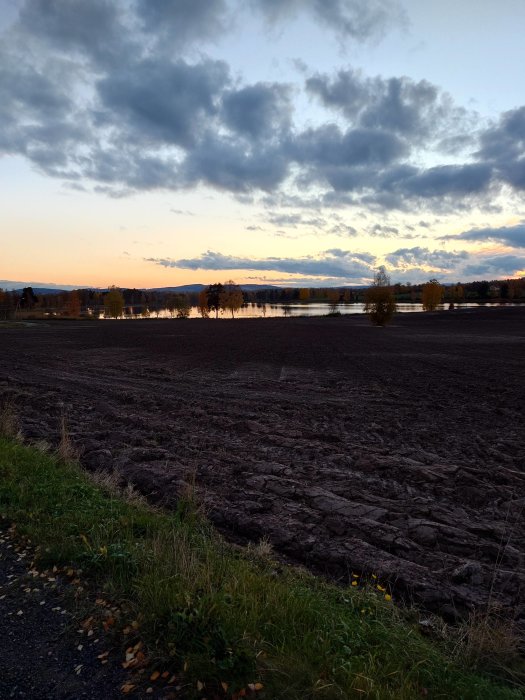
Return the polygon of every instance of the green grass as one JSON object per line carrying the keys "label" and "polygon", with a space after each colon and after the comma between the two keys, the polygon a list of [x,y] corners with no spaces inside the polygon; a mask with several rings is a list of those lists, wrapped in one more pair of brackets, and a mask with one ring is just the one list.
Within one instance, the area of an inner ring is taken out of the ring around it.
{"label": "green grass", "polygon": [[0,439],[0,514],[38,547],[41,565],[80,566],[91,585],[116,601],[125,601],[131,616],[141,620],[141,633],[150,650],[173,670],[186,668],[186,677],[194,688],[197,680],[206,682],[206,689],[229,683],[229,693],[259,680],[265,685],[260,697],[293,700],[345,698],[402,699],[414,698],[499,699],[523,698],[522,691],[470,670],[443,646],[421,635],[415,624],[409,624],[403,611],[384,599],[384,594],[366,587],[339,588],[294,568],[284,567],[252,551],[242,552],[226,544],[196,512],[189,500],[182,501],[176,514],[161,513],[125,501],[94,484],[76,466],[11,441]]}

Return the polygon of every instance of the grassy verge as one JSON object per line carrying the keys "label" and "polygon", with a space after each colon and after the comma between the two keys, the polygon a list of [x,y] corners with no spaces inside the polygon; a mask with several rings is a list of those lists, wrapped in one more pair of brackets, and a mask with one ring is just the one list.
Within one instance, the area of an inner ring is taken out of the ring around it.
{"label": "grassy verge", "polygon": [[468,670],[443,647],[424,637],[380,591],[358,586],[341,589],[295,569],[280,566],[256,552],[241,553],[228,545],[197,515],[190,501],[184,500],[175,514],[157,513],[140,504],[135,505],[94,484],[76,466],[8,440],[0,439],[0,514],[37,546],[41,565],[79,566],[92,585],[114,600],[124,601],[133,618],[140,620],[140,629],[148,648],[176,673],[182,670],[196,697],[224,694],[228,697],[251,684],[257,684],[257,697],[297,699],[359,698],[394,699],[420,698],[507,699],[524,697],[520,690]]}

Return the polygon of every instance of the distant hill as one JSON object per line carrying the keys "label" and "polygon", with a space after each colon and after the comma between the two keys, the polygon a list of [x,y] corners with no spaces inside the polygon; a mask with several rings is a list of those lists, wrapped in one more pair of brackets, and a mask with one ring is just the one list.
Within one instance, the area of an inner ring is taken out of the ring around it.
{"label": "distant hill", "polygon": [[[189,293],[198,293],[209,285],[197,284],[193,284],[191,285],[184,285],[173,287],[152,288],[143,290],[145,291],[162,292]],[[245,284],[247,285],[238,285],[245,291],[260,291],[270,289],[279,289],[280,287],[272,285]]]}
{"label": "distant hill", "polygon": [[[40,295],[53,294],[58,294],[71,291],[72,290],[66,289],[51,288],[37,287],[32,287],[33,291],[36,296]],[[23,288],[12,290],[18,293],[22,293]],[[30,284],[25,286],[31,286]]]}
{"label": "distant hill", "polygon": [[182,293],[197,293],[203,290],[206,285],[200,284],[192,284],[190,285],[185,285],[175,286],[156,288],[141,288],[145,291],[156,292],[161,292],[165,293],[169,292]]}
{"label": "distant hill", "polygon": [[[14,282],[7,280],[0,280],[0,289],[8,289],[21,294],[24,287],[32,287],[33,291],[35,295],[58,294],[76,289],[94,289],[104,292],[108,289],[83,286],[64,285],[64,288],[39,286],[28,282]],[[168,287],[154,288],[139,288],[144,291],[168,293],[198,293],[208,286],[203,284],[191,284]],[[245,291],[261,291],[271,289],[280,289],[275,285],[268,285],[249,284],[240,286]],[[126,287],[121,288],[126,289]]]}
{"label": "distant hill", "polygon": [[0,280],[0,289],[21,292],[24,287],[32,287],[35,293],[48,294],[57,293],[61,293],[65,291],[70,291],[74,289],[87,288],[91,288],[87,285],[63,285],[59,286],[50,282],[46,283],[31,281]]}

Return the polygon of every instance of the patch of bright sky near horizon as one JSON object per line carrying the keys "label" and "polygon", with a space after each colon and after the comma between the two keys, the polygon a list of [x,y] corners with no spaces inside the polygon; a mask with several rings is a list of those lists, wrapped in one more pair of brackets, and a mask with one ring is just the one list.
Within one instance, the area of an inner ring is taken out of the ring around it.
{"label": "patch of bright sky near horizon", "polygon": [[[490,160],[495,185],[465,199],[443,190],[454,202],[442,208],[440,198],[406,199],[404,207],[386,207],[362,198],[349,204],[341,197],[332,205],[317,201],[327,190],[324,182],[275,184],[265,193],[256,187],[244,192],[200,184],[177,188],[137,189],[122,187],[126,194],[119,198],[97,190],[99,182],[85,178],[74,184],[85,189],[73,190],[71,183],[44,173],[21,153],[3,155],[0,144],[0,187],[2,192],[0,278],[85,285],[158,286],[218,281],[263,282],[319,286],[368,282],[378,264],[385,264],[394,281],[423,281],[431,276],[450,281],[525,275],[525,183],[514,173],[500,175],[500,163]],[[476,129],[504,140],[502,114],[525,106],[523,85],[525,5],[521,0],[440,0],[401,0],[404,17],[386,24],[384,31],[364,41],[342,36],[304,11],[272,24],[242,3],[231,30],[216,39],[190,46],[184,54],[189,63],[198,63],[205,56],[226,61],[239,89],[259,81],[290,84],[293,95],[293,127],[296,135],[332,122],[343,131],[348,128],[348,117],[305,90],[305,80],[320,73],[333,80],[338,71],[352,69],[366,79],[408,76],[414,81],[426,80],[448,93],[456,105],[476,113]],[[474,146],[460,154],[439,152],[416,145],[410,161],[425,177],[434,166],[473,164]],[[0,30],[8,37],[16,23],[22,0],[0,0]],[[513,134],[521,151],[516,154],[516,170],[525,164],[525,113]],[[301,174],[303,165],[293,162],[292,173]]]}

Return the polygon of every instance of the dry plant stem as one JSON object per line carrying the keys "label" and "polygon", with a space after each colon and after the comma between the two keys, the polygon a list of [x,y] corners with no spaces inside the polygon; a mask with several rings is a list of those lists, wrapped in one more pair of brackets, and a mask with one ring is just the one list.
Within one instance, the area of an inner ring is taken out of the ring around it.
{"label": "dry plant stem", "polygon": [[62,460],[66,462],[70,461],[74,462],[78,460],[78,454],[72,442],[68,429],[64,413],[61,417],[60,428],[60,441],[57,450],[58,455]]}
{"label": "dry plant stem", "polygon": [[119,498],[130,504],[146,508],[153,513],[159,510],[149,503],[146,498],[136,488],[130,481],[123,484],[123,478],[121,473],[117,468],[110,472],[108,471],[99,470],[95,472],[86,472],[86,476],[95,484],[101,488],[107,493],[115,498]]}
{"label": "dry plant stem", "polygon": [[7,399],[0,408],[0,436],[17,440],[20,440],[22,436],[21,433],[18,414],[12,402]]}

